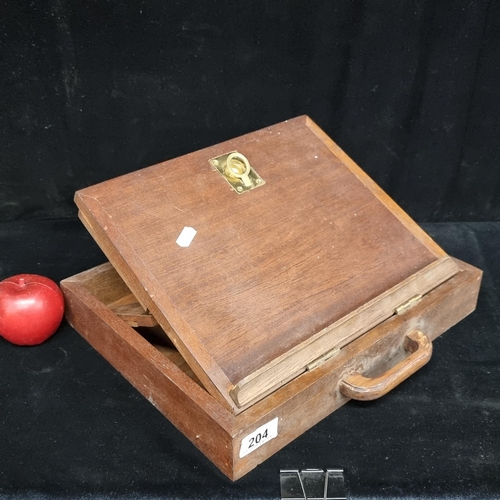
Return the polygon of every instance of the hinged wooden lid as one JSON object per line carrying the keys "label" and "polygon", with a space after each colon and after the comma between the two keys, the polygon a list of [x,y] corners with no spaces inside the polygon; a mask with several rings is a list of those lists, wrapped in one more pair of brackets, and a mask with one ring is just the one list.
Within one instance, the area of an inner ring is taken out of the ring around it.
{"label": "hinged wooden lid", "polygon": [[[209,148],[92,186],[75,193],[81,219],[142,305],[151,311],[209,392],[236,412],[267,395],[320,360],[394,314],[395,309],[416,295],[426,293],[459,271],[453,261],[332,141],[307,117],[299,117]],[[217,169],[233,151],[228,168]],[[189,234],[184,242],[177,240],[187,226]],[[255,173],[250,176],[244,158]],[[234,178],[224,179],[224,172]]]}

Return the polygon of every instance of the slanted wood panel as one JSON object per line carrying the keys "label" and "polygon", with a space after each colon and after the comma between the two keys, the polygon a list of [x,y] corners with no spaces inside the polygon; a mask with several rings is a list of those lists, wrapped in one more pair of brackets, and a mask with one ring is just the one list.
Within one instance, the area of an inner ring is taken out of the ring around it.
{"label": "slanted wood panel", "polygon": [[[305,118],[301,117],[252,134],[91,187],[77,193],[77,202],[85,216],[98,226],[103,240],[107,238],[123,258],[121,263],[108,256],[121,274],[134,273],[144,291],[133,290],[138,297],[149,295],[160,313],[172,326],[178,336],[175,343],[186,359],[195,358],[209,377],[220,369],[230,384],[219,388],[223,393],[243,379],[299,345],[313,335],[442,257],[418,239],[331,151],[309,128]],[[247,157],[267,184],[243,195],[237,195],[209,164],[208,159],[236,149]],[[180,248],[175,241],[184,226],[194,227],[198,233],[189,248]]]}

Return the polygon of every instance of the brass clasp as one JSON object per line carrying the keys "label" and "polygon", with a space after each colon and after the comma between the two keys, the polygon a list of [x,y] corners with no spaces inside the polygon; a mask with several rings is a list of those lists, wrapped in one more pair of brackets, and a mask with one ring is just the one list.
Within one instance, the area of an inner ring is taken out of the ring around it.
{"label": "brass clasp", "polygon": [[246,157],[237,151],[233,151],[209,160],[210,164],[222,175],[238,194],[251,190],[257,187],[262,186],[265,182],[252,167]]}

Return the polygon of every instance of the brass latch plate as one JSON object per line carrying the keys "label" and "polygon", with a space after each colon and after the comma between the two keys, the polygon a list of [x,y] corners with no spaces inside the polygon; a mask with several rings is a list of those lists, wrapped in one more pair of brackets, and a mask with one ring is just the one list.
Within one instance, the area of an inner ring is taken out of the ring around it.
{"label": "brass latch plate", "polygon": [[233,151],[228,153],[218,156],[209,160],[210,163],[231,186],[238,194],[246,192],[261,186],[266,183],[252,167],[246,157],[237,151]]}

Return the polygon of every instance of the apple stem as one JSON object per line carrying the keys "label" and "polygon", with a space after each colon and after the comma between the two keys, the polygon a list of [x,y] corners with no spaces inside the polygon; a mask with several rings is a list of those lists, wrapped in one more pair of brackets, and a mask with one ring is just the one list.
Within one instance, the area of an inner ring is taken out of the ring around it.
{"label": "apple stem", "polygon": [[19,285],[22,287],[26,286],[25,285],[25,279],[23,278],[19,278]]}

